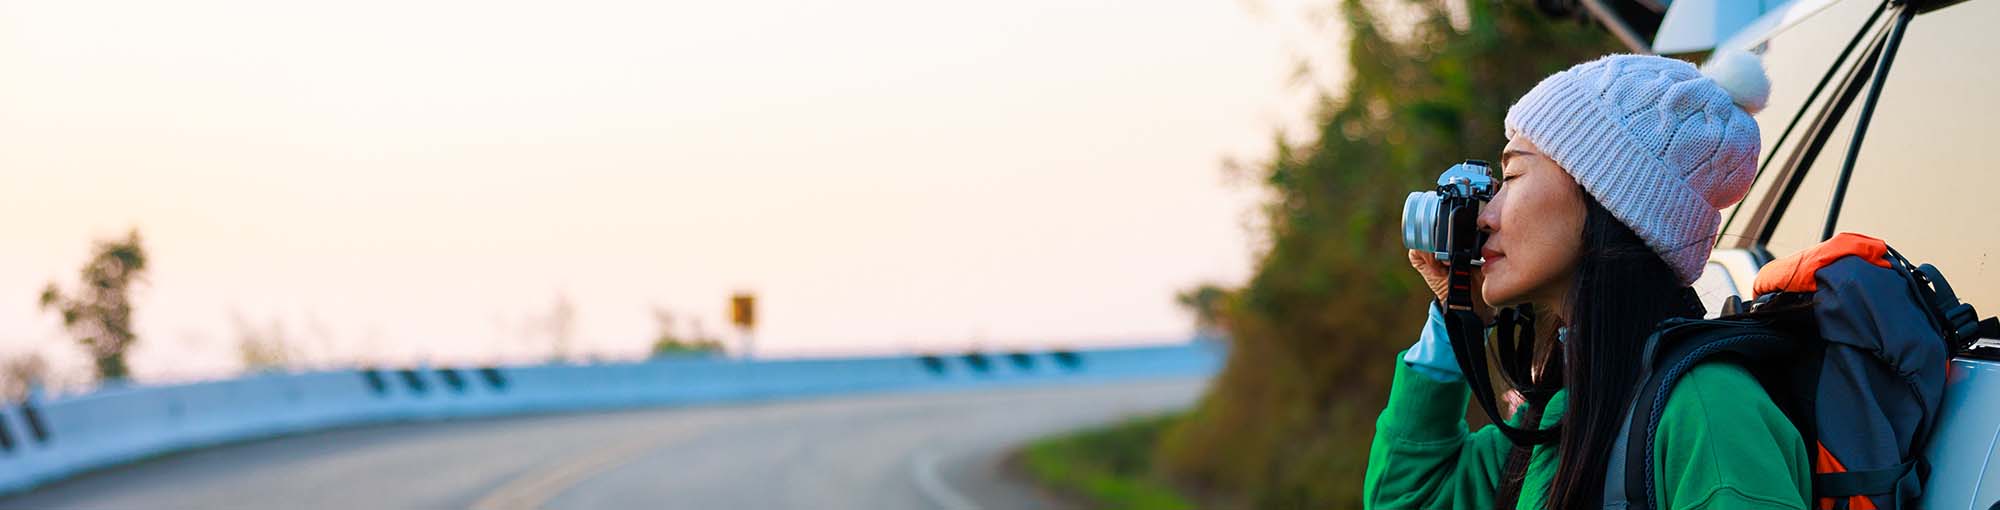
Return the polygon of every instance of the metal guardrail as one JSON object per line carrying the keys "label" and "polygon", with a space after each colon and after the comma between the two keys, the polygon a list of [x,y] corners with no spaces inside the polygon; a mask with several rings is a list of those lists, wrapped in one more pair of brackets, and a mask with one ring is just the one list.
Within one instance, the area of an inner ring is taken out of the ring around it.
{"label": "metal guardrail", "polygon": [[751,361],[717,357],[671,358],[616,364],[332,371],[294,374],[263,374],[183,385],[122,387],[57,398],[0,405],[0,493],[16,492],[87,471],[166,453],[266,437],[362,424],[813,397],[893,391],[935,391],[1015,385],[1105,382],[1146,378],[1207,375],[1219,369],[1226,354],[1222,345],[1210,341],[1162,346],[1052,352],[767,360]]}

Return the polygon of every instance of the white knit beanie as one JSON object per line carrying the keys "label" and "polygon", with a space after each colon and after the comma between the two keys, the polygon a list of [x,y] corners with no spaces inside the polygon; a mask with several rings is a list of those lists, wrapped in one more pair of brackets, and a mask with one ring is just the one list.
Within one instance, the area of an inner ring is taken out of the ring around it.
{"label": "white knit beanie", "polygon": [[1740,51],[1719,52],[1702,70],[1684,61],[1659,56],[1613,55],[1575,66],[1544,79],[1510,108],[1504,120],[1507,139],[1525,136],[1564,169],[1604,207],[1638,235],[1672,267],[1685,285],[1701,276],[1720,224],[1719,210],[1741,201],[1753,181],[1761,143],[1758,126],[1752,117],[1766,102],[1770,85],[1758,57]]}

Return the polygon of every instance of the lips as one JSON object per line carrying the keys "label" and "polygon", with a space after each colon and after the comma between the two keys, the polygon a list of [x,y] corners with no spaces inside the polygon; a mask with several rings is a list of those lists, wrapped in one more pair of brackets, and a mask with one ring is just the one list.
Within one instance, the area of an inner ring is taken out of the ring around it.
{"label": "lips", "polygon": [[1485,262],[1490,263],[1504,257],[1504,253],[1488,248],[1483,248],[1481,251],[1481,256]]}

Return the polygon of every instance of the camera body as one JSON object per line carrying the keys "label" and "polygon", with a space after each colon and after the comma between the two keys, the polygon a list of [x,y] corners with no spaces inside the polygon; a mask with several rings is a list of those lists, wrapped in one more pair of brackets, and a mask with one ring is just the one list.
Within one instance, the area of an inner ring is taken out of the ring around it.
{"label": "camera body", "polygon": [[1433,253],[1438,260],[1454,267],[1477,266],[1483,263],[1479,253],[1486,237],[1477,226],[1479,207],[1492,199],[1497,190],[1497,182],[1492,178],[1490,165],[1486,161],[1468,160],[1447,169],[1438,177],[1436,190],[1413,192],[1406,198],[1401,222],[1405,248]]}

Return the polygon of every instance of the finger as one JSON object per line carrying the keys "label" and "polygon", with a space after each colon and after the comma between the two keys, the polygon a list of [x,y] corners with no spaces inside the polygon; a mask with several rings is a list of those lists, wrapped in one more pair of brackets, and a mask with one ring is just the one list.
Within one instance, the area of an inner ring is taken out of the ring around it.
{"label": "finger", "polygon": [[1443,269],[1448,268],[1448,264],[1438,259],[1434,253],[1428,251],[1416,250],[1411,250],[1411,256],[1414,261],[1419,261],[1425,266]]}
{"label": "finger", "polygon": [[1411,265],[1429,278],[1434,275],[1441,274],[1442,268],[1436,261],[1433,255],[1425,252],[1412,251],[1410,257]]}

